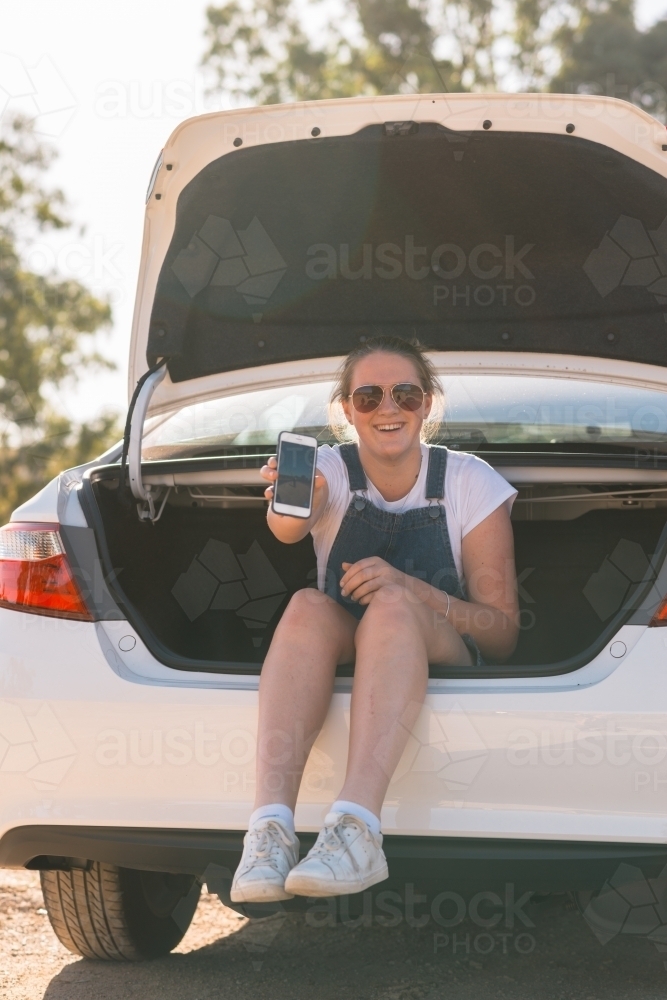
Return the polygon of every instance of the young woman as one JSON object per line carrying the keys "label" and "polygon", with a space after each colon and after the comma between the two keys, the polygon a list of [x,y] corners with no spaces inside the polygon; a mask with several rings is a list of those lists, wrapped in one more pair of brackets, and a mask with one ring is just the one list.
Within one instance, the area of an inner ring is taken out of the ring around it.
{"label": "young woman", "polygon": [[[359,443],[319,448],[312,516],[308,521],[268,512],[268,524],[278,539],[290,545],[312,533],[318,568],[318,590],[306,589],[294,594],[276,630],[261,673],[256,802],[230,895],[235,902],[255,902],[359,892],[388,877],[379,820],[385,793],[425,698],[429,663],[466,666],[507,658],[516,646],[518,612],[510,509],[517,492],[486,463],[472,455],[422,444],[423,426],[441,392],[434,368],[423,350],[395,337],[370,340],[351,353],[343,364],[332,398],[356,433]],[[332,805],[314,847],[299,864],[293,812],[307,753],[297,753],[295,733],[307,734],[309,748],[322,727],[331,699],[337,664],[355,661],[347,773],[339,798]],[[261,471],[270,484],[277,476],[274,457]]]}

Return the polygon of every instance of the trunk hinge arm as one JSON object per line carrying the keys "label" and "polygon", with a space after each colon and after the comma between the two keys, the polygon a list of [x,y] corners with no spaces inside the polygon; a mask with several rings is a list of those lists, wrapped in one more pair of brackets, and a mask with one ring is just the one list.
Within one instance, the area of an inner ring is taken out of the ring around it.
{"label": "trunk hinge arm", "polygon": [[141,454],[144,422],[149,404],[155,390],[165,377],[167,358],[161,360],[144,374],[138,382],[129,407],[125,430],[123,453],[121,461],[121,485],[125,480],[125,470],[127,469],[131,493],[137,500],[137,511],[140,520],[156,522],[162,514],[170,489],[166,490],[161,506],[156,515],[155,502],[160,497],[161,487],[154,493],[151,486],[143,483],[141,467]]}

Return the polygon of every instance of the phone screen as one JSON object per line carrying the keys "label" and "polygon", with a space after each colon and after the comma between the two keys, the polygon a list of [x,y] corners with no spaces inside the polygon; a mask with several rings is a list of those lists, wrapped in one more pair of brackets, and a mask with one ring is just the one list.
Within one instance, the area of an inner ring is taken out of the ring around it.
{"label": "phone screen", "polygon": [[316,451],[316,448],[305,445],[287,441],[283,439],[280,444],[278,471],[275,499],[278,503],[296,507],[309,508],[311,501],[311,489]]}

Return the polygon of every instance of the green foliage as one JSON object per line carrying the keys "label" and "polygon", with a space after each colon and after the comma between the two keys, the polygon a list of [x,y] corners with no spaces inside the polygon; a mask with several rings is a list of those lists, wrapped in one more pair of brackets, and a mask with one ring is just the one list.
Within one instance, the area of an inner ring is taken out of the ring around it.
{"label": "green foliage", "polygon": [[[469,0],[455,6],[435,6],[427,0],[343,0],[342,16],[326,26],[319,41],[314,40],[305,30],[295,0],[232,0],[220,7],[207,8],[207,50],[202,61],[215,71],[220,89],[238,99],[246,99],[259,104],[400,92],[443,92],[495,85],[496,69],[494,50],[498,36],[493,20],[493,0]],[[446,35],[451,53],[441,54],[439,42]],[[310,0],[314,13],[326,13],[318,0]]]}
{"label": "green foliage", "polygon": [[547,65],[554,36],[568,21],[569,12],[562,3],[553,3],[549,0],[515,0],[514,11],[513,39],[515,48],[513,62],[518,71],[522,85],[521,89],[528,91],[539,91],[545,89],[549,80]]}
{"label": "green foliage", "polygon": [[5,520],[12,509],[42,486],[56,471],[99,454],[117,431],[112,417],[106,415],[90,425],[76,426],[53,411],[48,392],[88,366],[110,366],[100,355],[86,350],[84,338],[110,323],[110,306],[97,298],[77,281],[33,273],[22,265],[21,244],[38,232],[67,229],[68,223],[62,212],[65,200],[59,191],[47,191],[40,180],[51,159],[51,154],[36,138],[27,122],[16,118],[4,126],[0,141],[0,522]]}
{"label": "green foliage", "polygon": [[260,104],[371,94],[507,89],[605,93],[634,100],[655,115],[664,116],[667,85],[667,21],[662,21],[645,33],[636,28],[632,0],[461,0],[339,0],[340,15],[317,31],[311,26],[332,13],[331,0],[232,0],[207,9],[206,51],[202,62],[214,72],[217,87],[237,100]]}
{"label": "green foliage", "polygon": [[634,17],[634,7],[631,0],[612,0],[608,3],[584,6],[576,26],[566,25],[556,33],[554,40],[561,54],[562,62],[560,70],[550,82],[549,89],[555,92],[583,92],[600,94],[632,100],[650,113],[664,120],[667,109],[667,20],[661,20],[645,33],[637,29]]}
{"label": "green foliage", "polygon": [[47,483],[65,469],[80,465],[98,456],[120,437],[117,414],[107,413],[88,423],[74,425],[66,418],[49,411],[39,421],[35,421],[30,434],[23,433],[20,445],[11,445],[5,440],[0,446],[0,523],[5,523],[14,509],[37,492]]}

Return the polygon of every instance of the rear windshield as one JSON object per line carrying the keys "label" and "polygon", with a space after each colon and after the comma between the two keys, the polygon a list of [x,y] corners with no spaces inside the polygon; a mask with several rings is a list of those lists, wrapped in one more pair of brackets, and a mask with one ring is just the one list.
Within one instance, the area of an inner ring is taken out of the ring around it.
{"label": "rear windshield", "polygon": [[[441,377],[445,398],[443,418],[434,437],[435,442],[473,450],[483,445],[536,446],[583,445],[667,448],[667,392],[567,378],[491,375],[454,375]],[[333,383],[324,382],[241,393],[187,406],[156,422],[144,437],[143,459],[153,460],[223,454],[273,455],[280,431],[315,435],[321,443],[336,443],[328,422],[328,402]]]}

